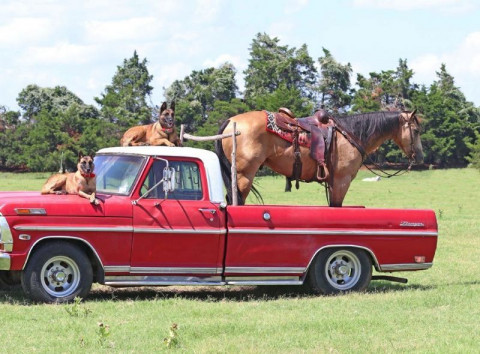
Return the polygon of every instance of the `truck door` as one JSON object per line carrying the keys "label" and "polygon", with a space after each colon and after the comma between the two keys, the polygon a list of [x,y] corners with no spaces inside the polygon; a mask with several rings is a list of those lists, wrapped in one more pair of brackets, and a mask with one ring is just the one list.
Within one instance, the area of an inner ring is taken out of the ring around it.
{"label": "truck door", "polygon": [[[223,212],[214,204],[209,201],[208,192],[208,186],[203,165],[200,161],[193,159],[187,160],[169,160],[169,166],[175,168],[176,173],[175,184],[175,191],[168,193],[166,197],[161,184],[141,199],[133,208],[133,221],[134,231],[131,264],[131,273],[142,274],[156,274],[182,276],[211,276],[221,274],[222,268],[224,245],[226,233]],[[163,175],[163,170],[166,165],[165,161],[158,159],[152,159],[144,179],[136,193],[138,198],[160,181]]]}

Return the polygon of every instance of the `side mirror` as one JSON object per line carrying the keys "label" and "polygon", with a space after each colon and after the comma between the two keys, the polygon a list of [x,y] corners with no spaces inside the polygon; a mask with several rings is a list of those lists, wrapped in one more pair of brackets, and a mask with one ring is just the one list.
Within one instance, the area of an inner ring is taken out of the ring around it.
{"label": "side mirror", "polygon": [[156,188],[162,183],[163,191],[165,194],[165,199],[167,199],[169,192],[173,192],[175,189],[175,173],[176,173],[174,168],[169,166],[168,160],[156,157],[155,159],[165,161],[166,166],[163,170],[162,179],[137,199],[132,201],[132,205],[137,205],[140,200],[147,196],[150,192]]}
{"label": "side mirror", "polygon": [[169,192],[173,192],[175,189],[175,169],[172,167],[168,167],[168,166],[164,168],[162,182],[163,180],[163,192],[164,190],[166,197],[168,193]]}

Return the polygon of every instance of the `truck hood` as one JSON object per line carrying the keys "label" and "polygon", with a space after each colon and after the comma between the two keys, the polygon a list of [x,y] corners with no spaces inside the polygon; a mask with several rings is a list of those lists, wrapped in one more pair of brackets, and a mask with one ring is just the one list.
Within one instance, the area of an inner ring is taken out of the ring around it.
{"label": "truck hood", "polygon": [[0,211],[4,216],[11,215],[18,215],[16,209],[44,209],[47,216],[103,216],[105,207],[103,201],[98,206],[91,204],[88,200],[77,195],[43,195],[38,192],[0,192]]}

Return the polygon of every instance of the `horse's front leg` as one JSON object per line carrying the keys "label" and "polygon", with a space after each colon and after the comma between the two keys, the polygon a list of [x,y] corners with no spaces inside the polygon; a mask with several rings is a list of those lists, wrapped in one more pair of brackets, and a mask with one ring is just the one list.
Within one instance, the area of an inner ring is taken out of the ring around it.
{"label": "horse's front leg", "polygon": [[341,177],[335,178],[334,182],[330,184],[329,189],[329,206],[334,207],[341,207],[352,180],[351,176],[345,176]]}

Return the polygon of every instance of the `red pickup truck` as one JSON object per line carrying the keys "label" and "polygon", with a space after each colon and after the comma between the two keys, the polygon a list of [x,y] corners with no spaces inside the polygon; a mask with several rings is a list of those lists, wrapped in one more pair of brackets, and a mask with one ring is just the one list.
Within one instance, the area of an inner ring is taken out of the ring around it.
{"label": "red pickup truck", "polygon": [[99,206],[76,195],[42,195],[38,192],[0,192],[0,278],[11,282],[20,281],[25,293],[34,301],[63,302],[88,295],[93,282],[112,286],[219,285],[305,285],[314,292],[328,294],[366,289],[372,278],[372,265],[379,272],[412,271],[430,268],[435,254],[438,234],[435,214],[432,210],[376,209],[357,207],[336,208],[309,206],[262,205],[226,206],[219,164],[216,154],[208,151],[184,147],[118,147],[99,150],[95,158]]}

